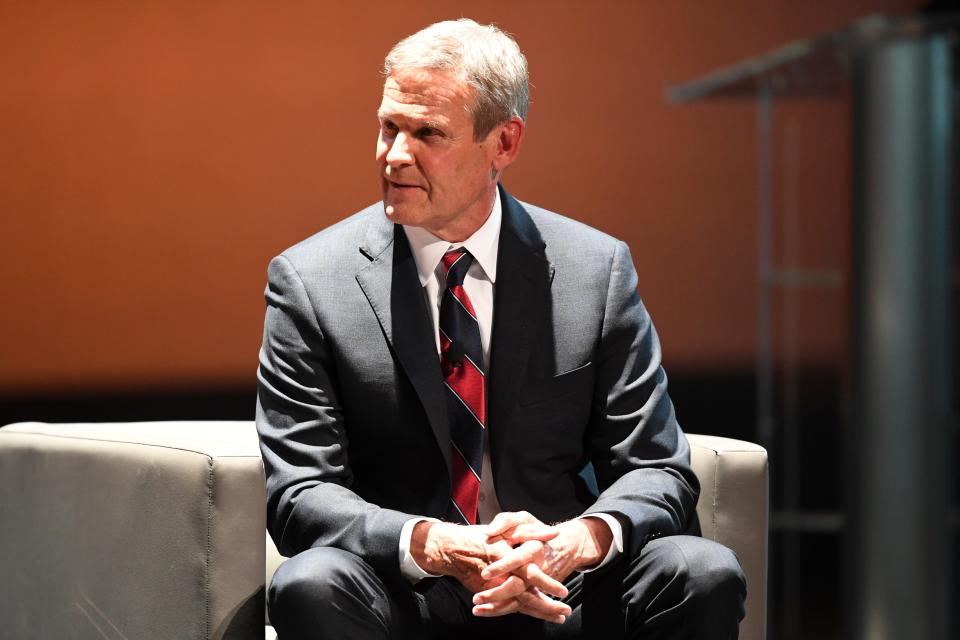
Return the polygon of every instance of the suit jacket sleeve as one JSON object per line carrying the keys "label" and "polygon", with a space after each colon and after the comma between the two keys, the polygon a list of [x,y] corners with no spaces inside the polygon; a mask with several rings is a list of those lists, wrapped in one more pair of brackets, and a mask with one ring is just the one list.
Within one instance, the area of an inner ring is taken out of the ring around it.
{"label": "suit jacket sleeve", "polygon": [[699,485],[689,463],[689,446],[678,424],[667,390],[667,379],[661,364],[660,345],[650,318],[637,293],[637,277],[627,246],[618,241],[613,256],[597,360],[594,407],[586,438],[587,452],[594,466],[601,494],[585,514],[603,512],[615,514],[625,526],[625,551],[635,556],[646,542],[655,537],[681,533],[687,530],[694,515]]}
{"label": "suit jacket sleeve", "polygon": [[403,523],[415,516],[368,503],[351,490],[352,480],[344,415],[337,397],[337,383],[331,346],[327,343],[308,292],[295,268],[285,256],[274,258],[269,265],[263,342],[259,359],[256,421],[267,480],[267,524],[280,553],[291,556],[310,547],[329,546],[344,549],[366,560],[383,577],[400,577],[398,544]]}

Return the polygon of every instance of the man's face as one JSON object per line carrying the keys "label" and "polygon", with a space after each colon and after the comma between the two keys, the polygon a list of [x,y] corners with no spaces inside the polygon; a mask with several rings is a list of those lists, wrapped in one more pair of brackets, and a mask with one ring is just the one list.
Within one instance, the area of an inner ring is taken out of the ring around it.
{"label": "man's face", "polygon": [[490,213],[496,181],[493,162],[497,152],[498,136],[496,127],[483,141],[475,142],[473,122],[466,108],[474,99],[473,89],[447,72],[427,69],[402,69],[394,72],[385,80],[382,102],[378,111],[380,126],[376,156],[381,178],[387,216],[396,223],[421,227],[448,241],[462,241],[479,227]]}

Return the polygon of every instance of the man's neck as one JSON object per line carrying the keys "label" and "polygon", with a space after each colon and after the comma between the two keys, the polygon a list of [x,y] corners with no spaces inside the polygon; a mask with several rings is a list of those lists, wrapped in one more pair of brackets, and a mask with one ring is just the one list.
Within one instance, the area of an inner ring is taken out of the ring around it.
{"label": "man's neck", "polygon": [[449,241],[435,235],[426,228],[407,226],[403,227],[415,259],[422,284],[427,282],[444,252],[448,250],[452,244],[461,244],[471,252],[491,281],[495,281],[498,246],[502,216],[502,201],[496,191],[493,206],[487,218],[479,228],[462,241]]}
{"label": "man's neck", "polygon": [[482,227],[492,213],[497,195],[497,183],[493,182],[492,187],[485,191],[474,204],[455,219],[448,225],[440,229],[424,228],[438,238],[451,243],[459,243],[466,240]]}

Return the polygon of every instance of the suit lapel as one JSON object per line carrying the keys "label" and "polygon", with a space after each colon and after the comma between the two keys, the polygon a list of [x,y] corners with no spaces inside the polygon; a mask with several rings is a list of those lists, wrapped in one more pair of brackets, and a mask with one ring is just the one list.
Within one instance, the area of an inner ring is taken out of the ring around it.
{"label": "suit lapel", "polygon": [[554,269],[545,256],[545,243],[529,215],[518,202],[501,189],[503,220],[500,236],[495,293],[489,380],[490,397],[488,401],[491,458],[495,468],[502,457],[508,434],[506,428],[513,410],[517,405],[517,397],[535,338],[539,331],[550,331],[550,287]]}
{"label": "suit lapel", "polygon": [[375,314],[387,339],[420,399],[447,466],[450,470],[450,437],[441,372],[436,353],[436,343],[413,256],[401,226],[393,224],[382,214],[371,219],[366,238],[360,250],[371,262],[360,268],[356,277]]}

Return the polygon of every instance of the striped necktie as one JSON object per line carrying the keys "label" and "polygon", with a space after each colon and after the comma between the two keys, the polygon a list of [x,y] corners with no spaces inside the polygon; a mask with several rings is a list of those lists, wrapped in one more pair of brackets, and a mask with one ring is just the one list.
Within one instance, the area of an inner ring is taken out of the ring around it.
{"label": "striped necktie", "polygon": [[441,302],[439,321],[442,372],[445,384],[451,437],[452,495],[449,513],[451,520],[474,524],[478,523],[478,500],[486,421],[485,374],[483,367],[483,355],[477,316],[462,284],[473,259],[469,252],[461,248],[446,253],[441,259],[446,275],[446,286]]}

